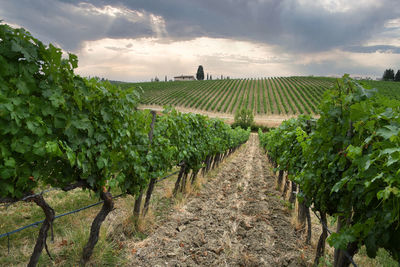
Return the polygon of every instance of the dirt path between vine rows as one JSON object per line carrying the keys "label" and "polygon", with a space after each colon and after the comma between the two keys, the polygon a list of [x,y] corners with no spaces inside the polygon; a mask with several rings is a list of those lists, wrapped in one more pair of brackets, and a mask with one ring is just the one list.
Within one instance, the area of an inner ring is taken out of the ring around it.
{"label": "dirt path between vine rows", "polygon": [[[297,117],[297,115],[260,115],[256,114],[254,118],[254,123],[258,125],[264,125],[268,127],[276,127],[280,125],[283,121],[289,119],[293,117]],[[234,122],[234,114],[217,112],[207,111],[203,110],[184,107],[175,106],[174,108],[179,111],[185,113],[194,113],[198,114],[205,115],[212,118],[219,118],[224,120],[230,124]],[[149,109],[154,110],[160,112],[164,110],[162,106],[152,105],[140,105],[138,109]]]}
{"label": "dirt path between vine rows", "polygon": [[178,211],[172,214],[169,220],[163,225],[158,228],[156,232],[143,241],[135,243],[131,249],[136,252],[131,255],[129,260],[131,266],[305,266],[300,249],[302,242],[296,234],[290,222],[291,218],[289,213],[280,199],[279,194],[275,189],[274,180],[269,166],[260,150],[257,135],[251,134],[249,141],[236,153],[231,160],[222,166],[218,174],[204,185],[198,196],[191,199]]}

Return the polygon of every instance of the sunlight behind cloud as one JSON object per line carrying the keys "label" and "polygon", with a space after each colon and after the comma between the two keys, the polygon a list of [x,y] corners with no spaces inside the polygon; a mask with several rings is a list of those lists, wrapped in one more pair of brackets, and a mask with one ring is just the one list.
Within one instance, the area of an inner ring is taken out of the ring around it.
{"label": "sunlight behind cloud", "polygon": [[285,65],[290,61],[290,56],[282,53],[278,56],[274,51],[274,47],[262,44],[228,39],[203,37],[191,40],[181,41],[173,41],[168,39],[150,38],[128,39],[104,39],[96,41],[85,42],[83,49],[79,52],[80,64],[79,72],[84,75],[95,75],[109,77],[113,79],[130,80],[148,80],[156,76],[162,78],[166,75],[171,78],[176,75],[187,74],[194,74],[199,64],[205,66],[205,72],[212,74],[215,78],[221,75],[235,77],[256,77],[278,75],[289,75],[293,70]]}
{"label": "sunlight behind cloud", "polygon": [[101,7],[97,7],[92,4],[83,2],[85,3],[80,3],[76,6],[71,6],[76,9],[77,9],[76,12],[84,12],[88,13],[92,15],[105,15],[111,17],[123,16],[125,17],[129,20],[133,22],[136,22],[143,18],[145,15],[144,13],[136,10],[129,9],[122,7],[110,6],[112,5],[106,5]]}
{"label": "sunlight behind cloud", "polygon": [[360,0],[356,1],[340,0],[299,0],[298,2],[301,6],[317,8],[321,7],[326,10],[332,13],[343,13],[355,10],[364,7],[378,7],[382,4],[378,1],[372,0]]}
{"label": "sunlight behind cloud", "polygon": [[365,45],[382,45],[382,44],[386,45],[399,46],[400,48],[400,18],[395,18],[397,19],[393,19],[387,20],[382,31],[371,38],[370,40],[366,41]]}
{"label": "sunlight behind cloud", "polygon": [[213,75],[214,79],[221,76],[234,78],[303,75],[322,75],[329,68],[330,72],[328,75],[341,75],[345,72],[350,73],[363,73],[373,78],[377,69],[383,69],[387,67],[395,68],[400,59],[400,54],[380,53],[358,53],[343,51],[339,49],[316,53],[310,53],[292,54],[281,51],[276,47],[264,44],[228,39],[203,37],[191,40],[179,41],[163,38],[113,39],[106,39],[85,42],[83,48],[78,54],[80,60],[78,72],[85,76],[94,75],[115,80],[130,81],[148,81],[156,76],[162,80],[167,76],[169,80],[178,75],[194,75],[198,65],[203,65],[206,73]]}
{"label": "sunlight behind cloud", "polygon": [[400,18],[395,18],[397,19],[392,19],[387,21],[384,26],[386,27],[384,28],[400,28]]}
{"label": "sunlight behind cloud", "polygon": [[122,6],[120,7],[116,6],[106,5],[101,7],[97,7],[92,4],[88,3],[81,3],[76,6],[73,6],[75,13],[85,13],[88,15],[106,16],[107,20],[106,19],[104,23],[106,28],[110,24],[110,20],[112,21],[118,18],[123,18],[133,23],[141,23],[148,24],[157,38],[166,37],[167,35],[166,24],[164,18],[160,16],[142,11],[127,8]]}

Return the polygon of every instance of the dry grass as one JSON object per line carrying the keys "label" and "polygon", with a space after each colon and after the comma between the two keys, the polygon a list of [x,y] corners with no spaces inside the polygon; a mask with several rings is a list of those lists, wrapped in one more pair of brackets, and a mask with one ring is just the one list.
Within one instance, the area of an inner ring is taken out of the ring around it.
{"label": "dry grass", "polygon": [[164,191],[164,195],[163,196],[168,199],[172,198],[173,196],[173,188],[171,187],[166,187]]}
{"label": "dry grass", "polygon": [[241,265],[241,266],[245,266],[250,267],[257,266],[258,261],[256,260],[255,256],[248,252],[246,252],[242,254],[241,253],[239,261]]}
{"label": "dry grass", "polygon": [[[88,266],[119,266],[125,264],[125,244],[127,240],[142,240],[154,225],[154,216],[153,211],[149,210],[148,216],[141,221],[139,229],[135,229],[132,218],[134,198],[129,195],[115,200],[115,210],[108,215],[102,226],[99,239]],[[88,240],[91,224],[98,211],[101,209],[101,205],[95,207],[55,220],[54,225],[54,243],[49,236],[47,243],[54,260],[52,262],[43,250],[38,266],[77,266],[84,246]],[[7,253],[7,238],[0,239],[0,266],[26,266],[34,247],[39,228],[33,226],[10,237],[10,254]],[[13,205],[8,208],[0,207],[0,223],[1,233],[6,232],[43,219],[44,215],[40,208],[33,203],[20,202]],[[55,209],[56,215],[100,201],[87,191],[77,189],[69,192],[55,191],[49,193],[44,196],[47,202]]]}

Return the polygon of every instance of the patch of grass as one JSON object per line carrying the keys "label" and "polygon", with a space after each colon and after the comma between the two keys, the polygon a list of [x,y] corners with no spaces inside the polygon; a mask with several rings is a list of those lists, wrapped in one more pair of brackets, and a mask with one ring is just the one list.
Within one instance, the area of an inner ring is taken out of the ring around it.
{"label": "patch of grass", "polygon": [[[10,236],[10,254],[7,253],[7,238],[0,239],[0,265],[4,266],[10,264],[14,265],[25,264],[28,262],[37,238],[38,233],[41,223],[36,227],[32,227]],[[44,215],[42,209],[32,202],[19,202],[7,207],[0,207],[0,225],[1,233],[7,232],[35,222],[44,219]],[[45,200],[54,208],[56,215],[68,211],[99,201],[90,197],[89,193],[81,190],[74,190],[70,192],[54,191],[44,195]],[[55,255],[58,253],[58,248],[54,249],[58,237],[65,236],[68,230],[79,226],[76,222],[74,215],[72,215],[55,220],[54,225],[54,230],[55,242],[51,244],[49,236],[48,243],[50,251],[56,250]],[[48,259],[47,255],[43,254],[40,260]],[[83,211],[79,216],[86,216],[81,214],[83,213],[87,215],[88,211]],[[85,223],[89,228],[91,224]],[[93,213],[93,210],[88,212]]]}
{"label": "patch of grass", "polygon": [[154,205],[154,215],[158,218],[166,216],[170,211],[173,205],[174,200],[170,197],[162,196],[154,196],[154,203],[157,203],[157,205]]}
{"label": "patch of grass", "polygon": [[354,259],[356,263],[360,266],[371,267],[398,267],[399,265],[391,256],[389,252],[382,248],[378,250],[377,255],[374,259],[368,257],[365,246],[363,246],[360,250],[355,256]]}
{"label": "patch of grass", "polygon": [[[39,262],[39,266],[77,266],[81,257],[82,250],[88,239],[92,221],[102,206],[98,206],[70,215],[56,219],[53,224],[54,234],[54,242],[51,241],[51,231],[48,232],[47,244],[54,261],[50,259],[43,249]],[[133,197],[125,197],[115,200],[115,206],[116,210],[109,214],[106,220],[102,225],[98,242],[95,248],[89,265],[94,266],[117,266],[125,264],[125,260],[123,246],[116,238],[109,238],[114,235],[116,224],[121,221],[126,221],[127,213],[131,212],[133,205]],[[10,236],[10,254],[7,253],[7,238],[0,239],[0,266],[23,266],[27,264],[32,253],[41,224],[36,227],[32,227]],[[0,224],[1,234],[40,220],[44,219],[43,211],[33,203],[19,202],[7,207],[0,207]],[[56,215],[67,212],[98,202],[99,200],[95,195],[80,189],[76,189],[68,192],[58,191],[53,191],[44,195],[44,198],[55,211]],[[114,196],[120,192],[114,192]]]}
{"label": "patch of grass", "polygon": [[281,204],[287,208],[289,210],[293,210],[293,204],[287,200],[284,199],[280,199]]}
{"label": "patch of grass", "polygon": [[327,255],[324,256],[319,259],[319,262],[318,267],[331,267],[333,266],[333,262],[332,264],[330,257]]}
{"label": "patch of grass", "polygon": [[133,234],[133,236],[135,239],[142,240],[146,239],[148,236],[148,235],[140,231],[134,231]]}
{"label": "patch of grass", "polygon": [[[54,259],[53,262],[43,250],[38,266],[76,266],[79,262],[83,248],[88,239],[91,223],[101,206],[98,207],[83,211],[80,213],[71,215],[57,219],[54,223],[54,242],[51,241],[51,235],[50,230],[47,242],[50,252]],[[22,231],[10,237],[11,244],[9,256],[7,253],[7,240],[1,240],[0,265],[7,266],[26,265],[33,250],[40,225],[39,226]],[[106,238],[108,232],[113,230],[102,226],[98,244],[96,245],[92,259],[89,264],[95,266],[113,266],[123,264],[124,257],[121,257],[122,250],[116,249],[118,247],[116,243]],[[99,201],[91,197],[88,193],[81,190],[75,190],[67,197],[60,197],[65,192],[56,192],[50,196],[45,196],[51,206],[56,210],[56,214],[63,212],[72,210]],[[4,209],[0,212],[9,214],[0,218],[2,223],[13,219],[17,222],[24,224],[43,219],[42,211],[36,207],[33,203],[17,203],[13,208],[13,213]],[[32,214],[32,216],[25,216],[25,214]],[[29,217],[29,219],[21,220],[25,217]],[[17,228],[14,223],[14,228]]]}

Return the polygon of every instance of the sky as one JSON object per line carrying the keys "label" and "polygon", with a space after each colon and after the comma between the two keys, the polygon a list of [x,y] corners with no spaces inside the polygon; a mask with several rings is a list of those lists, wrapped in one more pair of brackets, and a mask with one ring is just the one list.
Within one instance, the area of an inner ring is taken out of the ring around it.
{"label": "sky", "polygon": [[180,75],[195,75],[199,64],[213,77],[249,78],[302,75],[327,76],[341,76],[345,73],[365,77],[381,77],[386,68],[400,69],[400,0],[116,0],[112,1],[100,0],[79,1],[75,0],[0,0],[0,20],[15,27],[23,27],[46,44],[51,43],[68,52],[78,55],[79,66],[76,72],[83,76],[98,76],[113,80],[130,81],[147,81],[157,76],[162,80]]}

